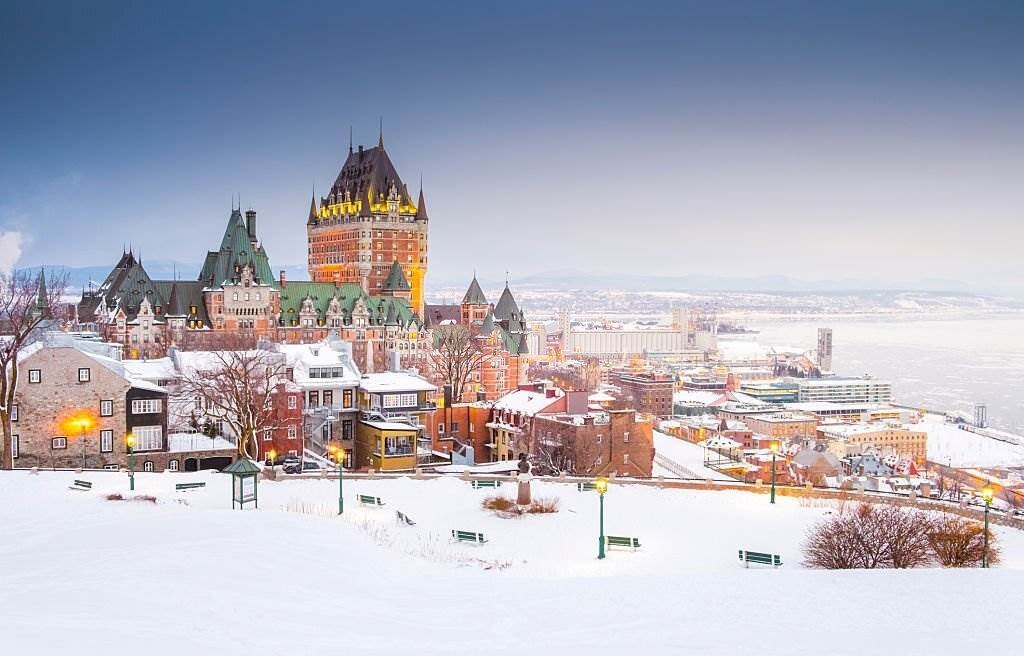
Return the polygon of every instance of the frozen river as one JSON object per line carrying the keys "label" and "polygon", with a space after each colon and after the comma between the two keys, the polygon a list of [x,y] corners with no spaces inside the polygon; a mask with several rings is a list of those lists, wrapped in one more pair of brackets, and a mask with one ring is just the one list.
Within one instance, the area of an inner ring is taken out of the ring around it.
{"label": "frozen river", "polygon": [[840,375],[860,375],[866,373],[892,381],[897,402],[926,407],[930,409],[973,411],[974,402],[987,402],[990,425],[1024,434],[1024,315],[1010,318],[909,320],[891,320],[840,318],[803,321],[745,319],[744,325],[761,331],[759,341],[763,344],[815,348],[817,327],[824,326],[833,328],[833,367]]}

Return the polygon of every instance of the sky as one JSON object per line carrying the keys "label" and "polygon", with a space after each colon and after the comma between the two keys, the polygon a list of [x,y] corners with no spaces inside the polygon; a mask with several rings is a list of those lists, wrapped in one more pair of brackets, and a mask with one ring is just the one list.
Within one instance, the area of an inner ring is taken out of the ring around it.
{"label": "sky", "polygon": [[198,266],[206,250],[217,247],[235,196],[258,212],[261,236],[275,266],[305,263],[305,221],[313,188],[326,194],[347,153],[350,126],[358,144],[374,145],[382,116],[387,150],[413,194],[422,175],[430,217],[430,280],[528,275],[561,270],[660,275],[787,276],[810,280],[855,278],[905,284],[932,279],[957,280],[983,291],[1020,283],[1019,262],[1024,236],[1024,4],[1018,2],[511,2],[144,3],[6,2],[0,12],[0,264],[112,265],[128,242],[146,258]]}

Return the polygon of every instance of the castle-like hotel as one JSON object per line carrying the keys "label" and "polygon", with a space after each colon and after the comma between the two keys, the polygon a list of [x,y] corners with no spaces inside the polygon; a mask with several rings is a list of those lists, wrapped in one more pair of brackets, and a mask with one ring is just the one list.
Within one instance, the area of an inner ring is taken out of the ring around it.
{"label": "castle-like hotel", "polygon": [[476,390],[492,397],[517,386],[519,357],[526,353],[526,323],[507,285],[497,306],[488,304],[474,277],[461,306],[424,306],[424,282],[428,267],[428,216],[422,187],[415,203],[386,152],[382,135],[374,148],[349,147],[348,155],[327,196],[312,200],[307,221],[309,281],[288,281],[283,271],[275,276],[257,229],[257,212],[232,209],[219,248],[208,252],[197,280],[153,280],[131,249],[123,255],[97,290],[84,292],[78,307],[79,322],[94,327],[106,340],[123,344],[126,358],[161,357],[171,345],[182,349],[213,348],[259,339],[290,343],[312,343],[334,334],[352,343],[353,358],[363,372],[384,371],[391,353],[404,365],[424,367],[433,345],[431,330],[444,322],[467,325],[489,355],[489,368],[497,371],[481,372]]}

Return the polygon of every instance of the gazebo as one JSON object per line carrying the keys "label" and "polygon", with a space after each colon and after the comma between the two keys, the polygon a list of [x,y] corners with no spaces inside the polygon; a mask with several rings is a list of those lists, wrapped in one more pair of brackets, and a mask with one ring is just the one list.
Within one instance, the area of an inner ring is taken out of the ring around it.
{"label": "gazebo", "polygon": [[239,458],[222,471],[232,475],[232,509],[237,502],[239,509],[244,509],[246,503],[252,502],[254,507],[258,509],[257,480],[261,470],[253,461],[247,458]]}
{"label": "gazebo", "polygon": [[[723,460],[721,451],[725,450],[731,453],[742,445],[738,442],[720,434],[717,434],[699,443],[705,450],[704,465],[713,464],[720,464],[737,458],[730,456]],[[720,457],[713,463],[711,462],[708,453],[709,450],[714,452]]]}

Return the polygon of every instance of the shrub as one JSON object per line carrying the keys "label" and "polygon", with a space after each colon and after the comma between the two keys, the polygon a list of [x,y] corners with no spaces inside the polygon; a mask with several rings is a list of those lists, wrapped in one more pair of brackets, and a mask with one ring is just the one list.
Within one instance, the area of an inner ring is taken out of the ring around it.
{"label": "shrub", "polygon": [[482,502],[483,507],[494,512],[500,516],[508,518],[520,516],[524,514],[546,514],[558,512],[559,499],[555,498],[537,498],[529,506],[519,506],[513,499],[502,496],[492,496],[485,498]]}
{"label": "shrub", "polygon": [[537,498],[526,508],[525,512],[531,514],[541,514],[558,513],[559,499],[552,497],[548,497],[546,498]]}
{"label": "shrub", "polygon": [[[929,537],[930,545],[939,563],[946,567],[980,567],[984,550],[984,527],[979,523],[955,516],[945,516],[934,522]],[[1000,552],[994,535],[989,531],[988,561],[990,565],[998,562]]]}
{"label": "shrub", "polygon": [[120,493],[113,493],[106,496],[106,500],[115,501],[120,501],[125,499]]}
{"label": "shrub", "polygon": [[506,513],[521,514],[518,505],[510,498],[498,495],[485,498],[482,502],[482,506],[486,509],[499,513]]}
{"label": "shrub", "polygon": [[839,569],[910,568],[929,564],[932,560],[932,551],[929,539],[933,522],[924,512],[891,506],[876,506],[861,504],[848,511],[843,511],[809,529],[804,546],[805,565],[812,568]]}

